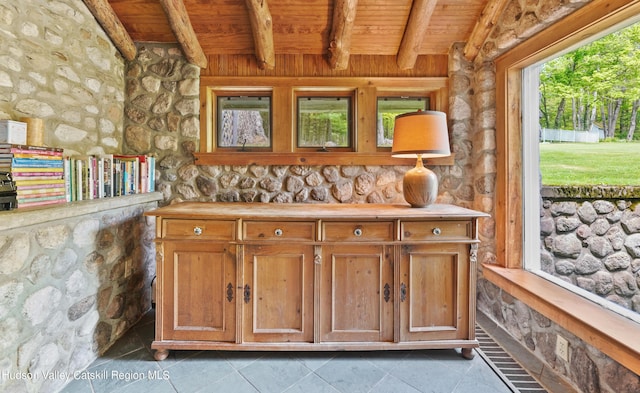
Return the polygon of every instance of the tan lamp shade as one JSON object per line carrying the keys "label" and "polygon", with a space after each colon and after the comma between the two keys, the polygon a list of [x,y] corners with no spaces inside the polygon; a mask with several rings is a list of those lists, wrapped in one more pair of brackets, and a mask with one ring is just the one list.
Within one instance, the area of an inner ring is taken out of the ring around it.
{"label": "tan lamp shade", "polygon": [[417,111],[398,115],[395,119],[392,152],[393,157],[417,157],[417,154],[421,154],[425,158],[450,156],[450,152],[446,114],[444,112],[432,111]]}
{"label": "tan lamp shade", "polygon": [[446,114],[438,111],[417,111],[396,116],[394,128],[392,151],[392,157],[417,157],[416,167],[406,173],[403,180],[403,192],[405,200],[413,207],[425,207],[435,202],[438,194],[438,179],[434,172],[423,166],[422,158],[450,156],[450,152]]}

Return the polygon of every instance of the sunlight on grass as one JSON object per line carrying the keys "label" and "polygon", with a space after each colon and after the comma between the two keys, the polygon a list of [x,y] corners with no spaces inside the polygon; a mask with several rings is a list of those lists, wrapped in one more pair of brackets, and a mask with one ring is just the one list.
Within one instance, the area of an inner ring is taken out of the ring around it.
{"label": "sunlight on grass", "polygon": [[540,143],[540,167],[543,185],[619,185],[640,186],[640,142],[604,142],[602,143]]}

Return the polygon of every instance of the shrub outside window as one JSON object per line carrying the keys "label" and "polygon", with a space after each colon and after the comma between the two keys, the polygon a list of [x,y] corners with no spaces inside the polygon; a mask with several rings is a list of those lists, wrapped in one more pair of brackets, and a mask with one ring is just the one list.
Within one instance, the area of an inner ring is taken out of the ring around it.
{"label": "shrub outside window", "polygon": [[422,110],[429,110],[429,99],[424,97],[390,96],[388,97],[378,97],[377,102],[377,120],[376,133],[377,147],[391,147],[393,139],[393,132],[395,121],[395,117],[400,114]]}
{"label": "shrub outside window", "polygon": [[349,148],[353,146],[352,107],[352,98],[348,96],[297,96],[297,134],[298,148],[315,148],[319,149],[340,148]]}

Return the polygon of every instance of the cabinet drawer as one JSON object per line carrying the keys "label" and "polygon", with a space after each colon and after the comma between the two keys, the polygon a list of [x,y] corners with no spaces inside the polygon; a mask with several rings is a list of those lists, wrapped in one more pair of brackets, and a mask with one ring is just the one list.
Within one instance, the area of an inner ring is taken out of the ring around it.
{"label": "cabinet drawer", "polygon": [[236,232],[236,221],[196,220],[168,219],[162,221],[163,225],[163,229],[162,233],[164,238],[178,238],[199,239],[222,240],[234,240]]}
{"label": "cabinet drawer", "polygon": [[429,240],[433,241],[442,240],[467,240],[472,239],[472,227],[470,221],[403,221],[401,224],[401,240],[408,241],[412,241]]}
{"label": "cabinet drawer", "polygon": [[300,240],[315,241],[315,222],[275,221],[243,221],[243,240]]}
{"label": "cabinet drawer", "polygon": [[323,222],[322,227],[322,241],[354,241],[358,242],[381,241],[393,241],[394,237],[393,222]]}

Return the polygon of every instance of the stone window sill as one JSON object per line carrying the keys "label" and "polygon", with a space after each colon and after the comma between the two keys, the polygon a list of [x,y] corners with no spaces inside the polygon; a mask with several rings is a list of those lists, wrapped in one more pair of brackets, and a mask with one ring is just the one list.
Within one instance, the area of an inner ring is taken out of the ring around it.
{"label": "stone window sill", "polygon": [[33,207],[0,212],[0,231],[9,230],[39,224],[71,218],[134,205],[155,202],[162,200],[162,194],[158,192],[153,192],[124,196],[73,202],[56,205],[37,207]]}
{"label": "stone window sill", "polygon": [[640,324],[606,309],[568,290],[550,282],[532,273],[519,269],[511,269],[485,264],[483,268],[483,275],[486,279],[553,321],[585,342],[593,346],[633,372],[640,375],[640,339]]}

